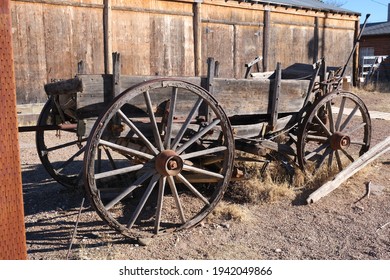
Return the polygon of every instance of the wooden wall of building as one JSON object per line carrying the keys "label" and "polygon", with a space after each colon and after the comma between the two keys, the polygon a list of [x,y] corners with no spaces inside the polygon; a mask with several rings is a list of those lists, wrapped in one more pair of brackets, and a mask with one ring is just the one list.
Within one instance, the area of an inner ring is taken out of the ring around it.
{"label": "wooden wall of building", "polygon": [[[126,75],[146,75],[197,76],[205,74],[207,57],[213,57],[220,62],[220,76],[242,78],[245,72],[245,64],[258,56],[262,56],[261,71],[273,70],[277,62],[281,62],[283,67],[296,63],[312,63],[323,56],[327,58],[328,65],[339,66],[346,60],[353,45],[353,39],[356,34],[359,20],[357,16],[334,14],[313,11],[221,0],[173,0],[169,1],[111,0],[111,43],[113,52],[120,52],[122,57],[122,73]],[[86,72],[95,74],[104,72],[104,28],[103,24],[104,0],[12,0],[12,12],[18,104],[40,102],[44,102],[46,98],[43,89],[44,84],[53,80],[70,78],[76,74],[78,61],[83,60],[87,64]]]}

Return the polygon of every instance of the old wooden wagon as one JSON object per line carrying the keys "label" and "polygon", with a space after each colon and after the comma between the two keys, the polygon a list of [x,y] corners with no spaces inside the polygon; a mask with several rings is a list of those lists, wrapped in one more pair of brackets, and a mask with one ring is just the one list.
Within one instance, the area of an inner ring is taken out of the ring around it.
{"label": "old wooden wagon", "polygon": [[[227,79],[218,77],[218,63],[210,58],[208,62],[208,73],[206,77],[168,77],[120,76],[120,54],[114,53],[113,58],[113,75],[98,75],[82,74],[82,66],[76,78],[50,83],[45,86],[49,99],[42,111],[36,127],[20,130],[36,130],[36,141],[39,157],[50,175],[60,183],[69,187],[84,185],[86,193],[98,214],[112,227],[126,236],[133,237],[158,234],[189,228],[199,223],[212,211],[222,197],[230,181],[242,177],[235,166],[236,150],[261,157],[274,152],[284,161],[313,172],[324,166],[335,166],[341,170],[369,149],[371,134],[371,125],[369,113],[363,101],[356,95],[342,89],[342,82],[348,61],[344,66],[333,70],[325,66],[325,59],[320,60],[307,71],[308,65],[297,64],[282,70],[280,63],[271,75],[259,78]],[[248,69],[258,61],[247,64]]]}

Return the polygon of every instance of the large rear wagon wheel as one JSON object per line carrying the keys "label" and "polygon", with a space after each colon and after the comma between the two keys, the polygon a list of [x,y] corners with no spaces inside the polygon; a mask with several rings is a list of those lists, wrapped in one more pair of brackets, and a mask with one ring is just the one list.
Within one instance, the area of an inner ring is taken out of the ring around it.
{"label": "large rear wagon wheel", "polygon": [[[127,90],[117,97],[99,117],[90,133],[85,154],[85,188],[95,209],[102,219],[119,232],[130,237],[144,237],[189,228],[199,223],[210,213],[221,199],[230,180],[234,157],[234,141],[228,118],[216,101],[207,91],[190,83],[169,79],[159,79],[143,83]],[[199,108],[207,105],[211,114],[211,121],[199,116]]]}
{"label": "large rear wagon wheel", "polygon": [[302,169],[313,174],[324,167],[329,171],[333,170],[340,171],[354,161],[369,149],[371,138],[371,121],[369,113],[363,101],[353,93],[341,91],[335,91],[324,96],[315,102],[305,117],[300,127],[298,135],[297,150],[298,162]]}

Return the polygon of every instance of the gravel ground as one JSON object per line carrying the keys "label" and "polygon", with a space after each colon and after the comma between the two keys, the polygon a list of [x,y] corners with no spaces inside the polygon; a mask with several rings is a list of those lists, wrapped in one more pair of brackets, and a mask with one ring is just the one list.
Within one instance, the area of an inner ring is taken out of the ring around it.
{"label": "gravel ground", "polygon": [[[46,172],[40,162],[36,153],[33,133],[20,133],[20,144],[28,254],[29,259],[139,259],[299,259],[359,259],[363,260],[390,259],[390,209],[389,205],[390,193],[390,154],[386,154],[351,178],[336,190],[315,204],[304,205],[308,192],[298,192],[294,199],[286,198],[270,203],[235,204],[246,216],[240,221],[229,219],[210,219],[194,228],[170,235],[160,236],[141,242],[124,237],[116,233],[101,221],[97,214],[86,204],[80,218],[77,234],[69,257],[67,254],[83,194],[82,190],[69,190],[56,183]],[[362,94],[363,99],[371,110],[390,111],[384,104],[390,104],[390,94]],[[390,135],[389,120],[373,119],[373,146]],[[367,180],[372,182],[371,195],[365,197]]]}

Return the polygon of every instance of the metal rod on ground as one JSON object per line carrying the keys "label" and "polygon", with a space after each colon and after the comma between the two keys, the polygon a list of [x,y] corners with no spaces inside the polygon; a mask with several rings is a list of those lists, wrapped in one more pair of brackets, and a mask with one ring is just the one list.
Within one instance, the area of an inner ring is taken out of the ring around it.
{"label": "metal rod on ground", "polygon": [[84,205],[85,199],[85,197],[83,197],[78,214],[76,222],[72,236],[69,246],[68,251],[66,257],[67,261],[68,260],[73,244],[73,242],[77,232],[77,229],[81,213]]}

